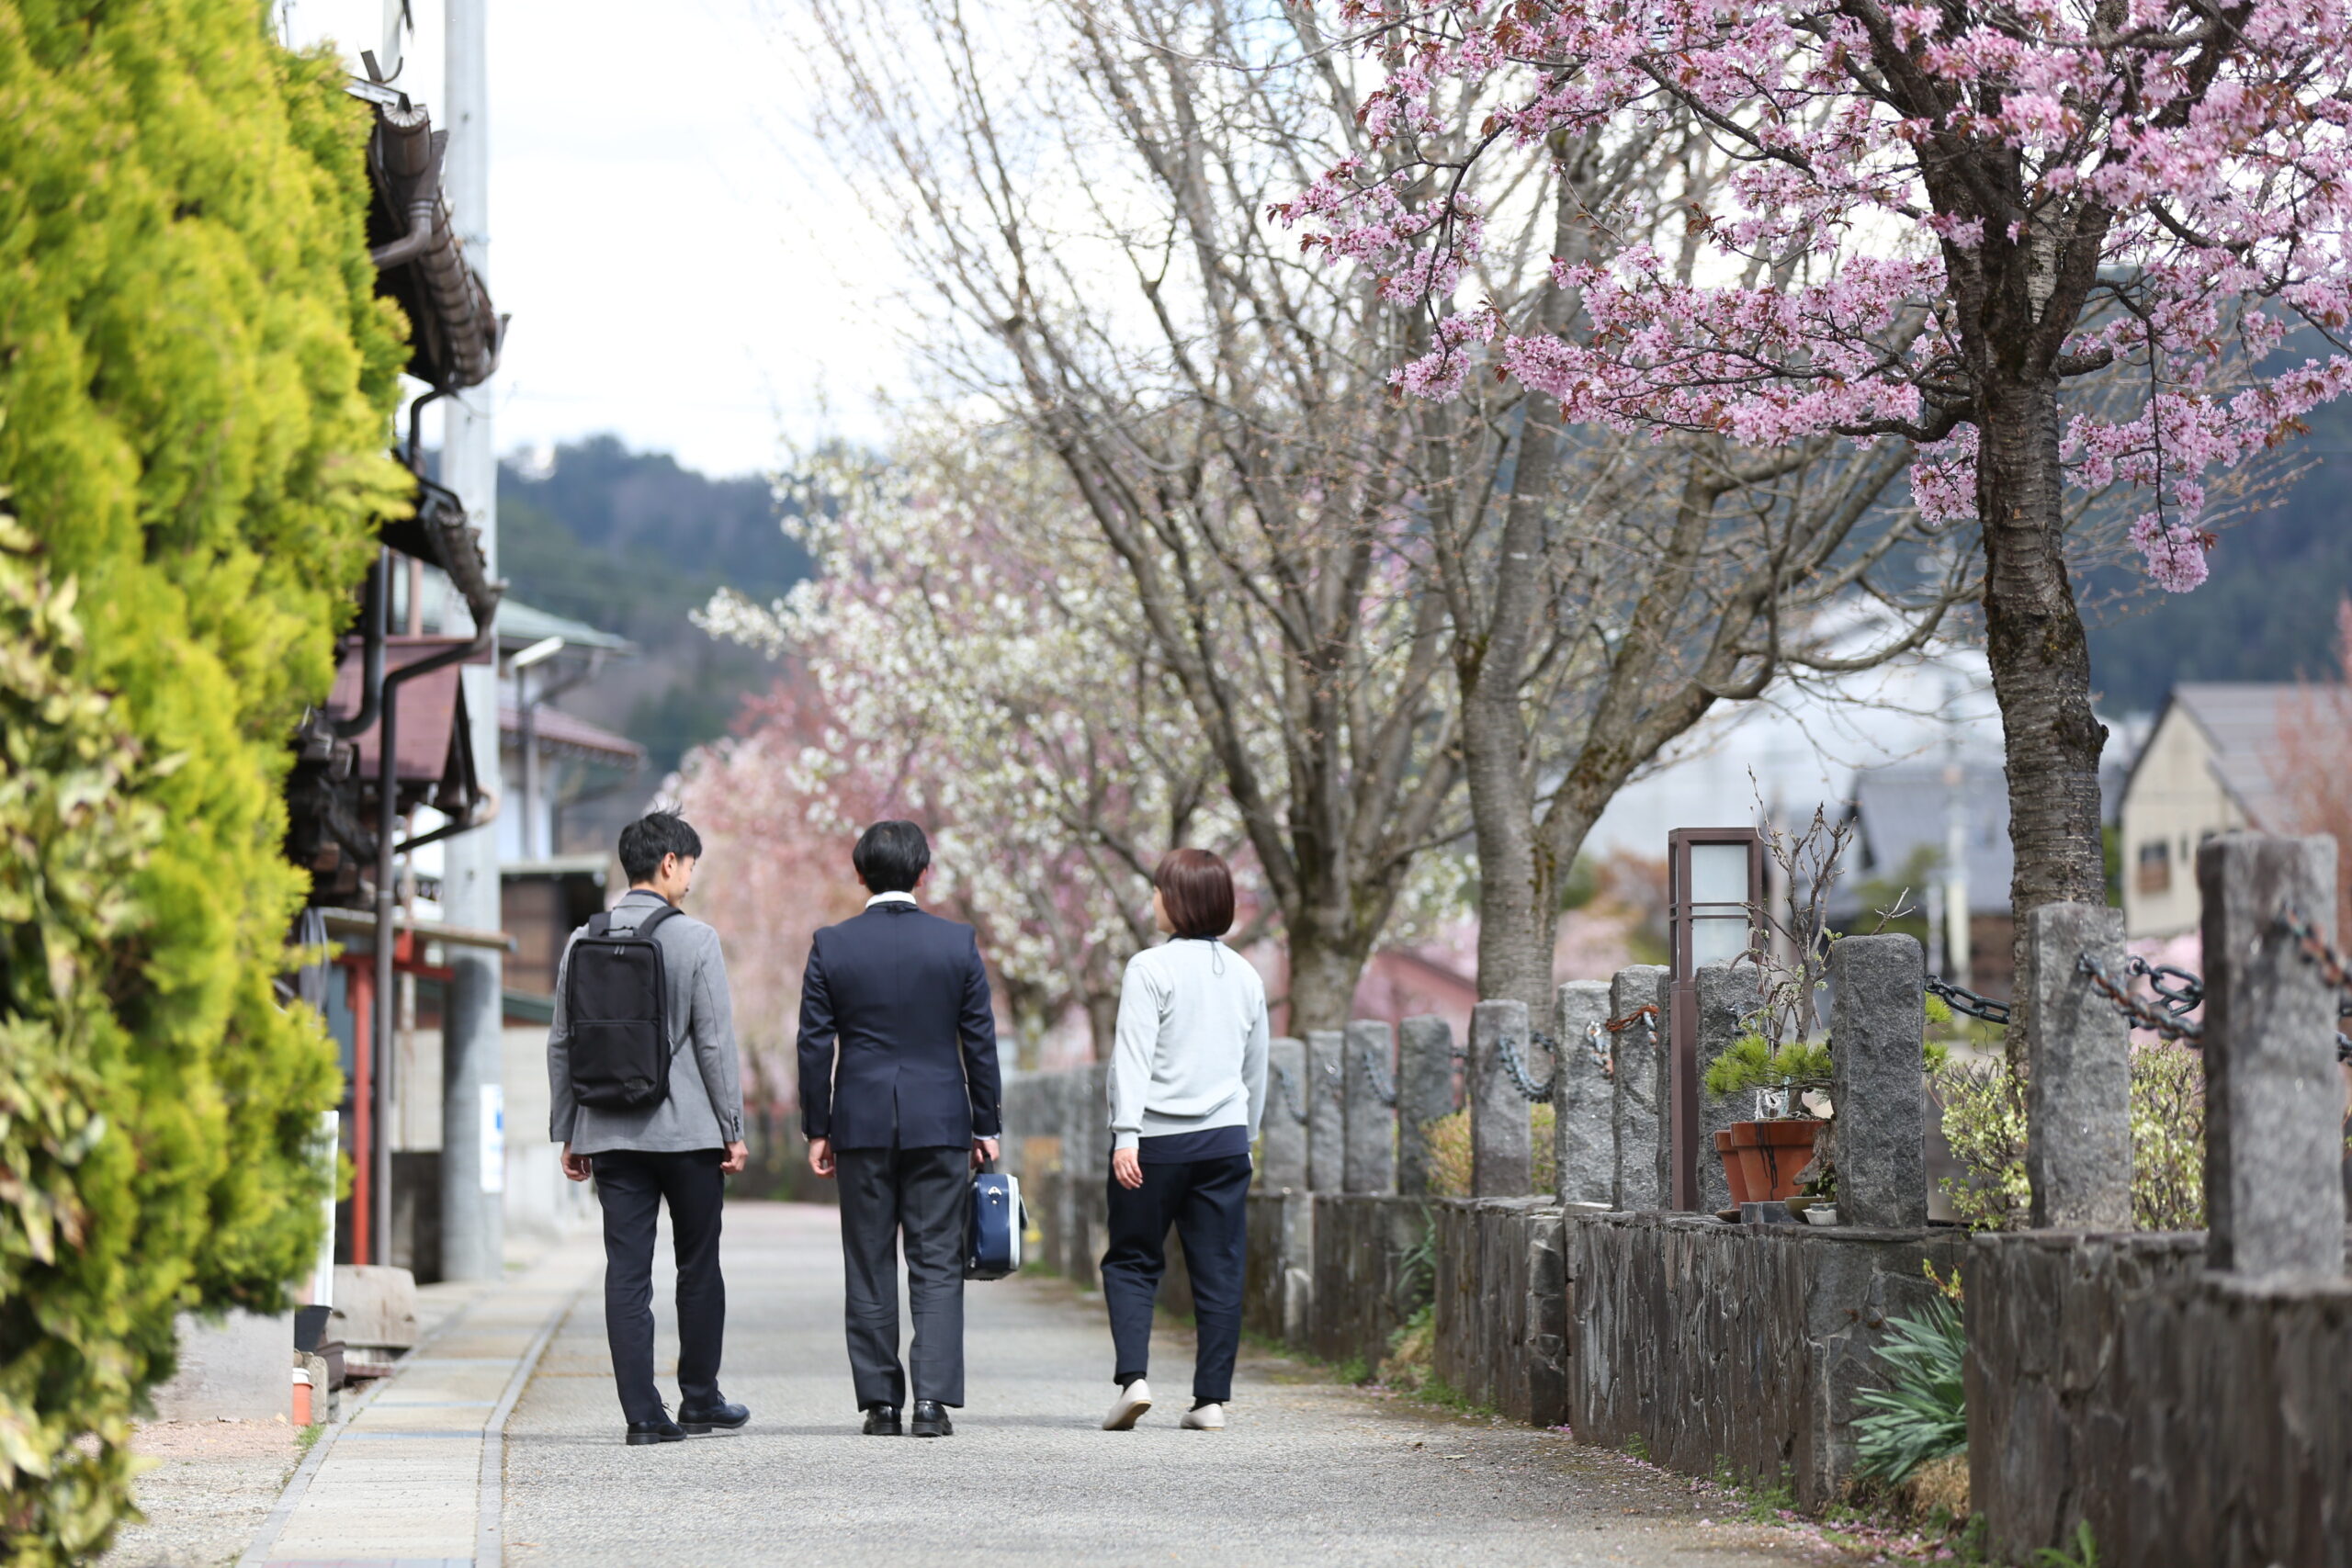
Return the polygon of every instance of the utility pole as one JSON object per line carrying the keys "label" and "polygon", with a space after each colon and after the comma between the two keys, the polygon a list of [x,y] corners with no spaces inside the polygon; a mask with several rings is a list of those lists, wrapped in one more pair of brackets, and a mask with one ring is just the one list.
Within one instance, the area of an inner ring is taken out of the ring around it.
{"label": "utility pole", "polygon": [[1951,983],[1964,987],[1971,987],[1972,964],[1971,911],[1966,863],[1968,802],[1962,752],[1960,716],[1961,689],[1958,678],[1947,673],[1944,684],[1945,763],[1945,840],[1942,880],[1946,976]]}
{"label": "utility pole", "polygon": [[[503,1273],[503,1110],[502,1062],[503,955],[496,948],[452,947],[447,959],[453,973],[444,1016],[441,1226],[444,1278],[454,1280],[495,1280]],[[489,139],[486,0],[446,0],[446,123],[449,133],[444,185],[467,261],[487,278]],[[491,576],[498,578],[497,476],[491,416],[492,389],[485,383],[444,400],[443,480],[455,491],[479,533]],[[501,885],[496,829],[492,826],[454,837],[445,844],[443,904],[450,923],[483,930],[502,930]],[[498,672],[493,664],[461,667],[476,771],[485,787],[501,793]]]}

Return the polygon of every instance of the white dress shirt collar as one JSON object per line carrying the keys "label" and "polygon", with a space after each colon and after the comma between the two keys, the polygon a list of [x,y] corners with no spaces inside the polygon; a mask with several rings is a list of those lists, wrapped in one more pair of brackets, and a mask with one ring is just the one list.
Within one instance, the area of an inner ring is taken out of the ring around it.
{"label": "white dress shirt collar", "polygon": [[866,908],[870,908],[885,903],[904,903],[911,906],[917,903],[912,894],[905,891],[887,891],[871,896],[866,902]]}

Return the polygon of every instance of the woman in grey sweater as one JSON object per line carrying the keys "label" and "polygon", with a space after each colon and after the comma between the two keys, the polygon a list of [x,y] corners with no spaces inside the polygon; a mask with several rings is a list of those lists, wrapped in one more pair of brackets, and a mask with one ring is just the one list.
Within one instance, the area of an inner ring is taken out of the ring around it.
{"label": "woman in grey sweater", "polygon": [[1187,1429],[1222,1429],[1239,1340],[1250,1151],[1265,1105],[1269,1027],[1263,984],[1252,966],[1221,942],[1235,918],[1233,882],[1227,863],[1211,852],[1182,848],[1165,856],[1154,873],[1155,922],[1170,942],[1135,955],[1125,969],[1107,1089],[1114,1147],[1108,1186],[1109,1247],[1100,1265],[1121,1392],[1103,1425],[1110,1430],[1129,1430],[1153,1403],[1146,1378],[1155,1295],[1165,1267],[1164,1241],[1171,1222],[1183,1246],[1198,1329],[1193,1404],[1181,1423]]}

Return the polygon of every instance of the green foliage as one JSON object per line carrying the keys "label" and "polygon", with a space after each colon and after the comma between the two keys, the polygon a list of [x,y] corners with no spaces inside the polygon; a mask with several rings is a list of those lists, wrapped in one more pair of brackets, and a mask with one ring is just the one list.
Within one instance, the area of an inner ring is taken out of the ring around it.
{"label": "green foliage", "polygon": [[[2142,1230],[2195,1230],[2205,1224],[2203,1065],[2197,1052],[2179,1045],[2152,1042],[2130,1047],[2132,1224]],[[1934,1076],[1947,1143],[1968,1174],[1942,1184],[1962,1221],[1975,1229],[2010,1229],[2026,1224],[2031,1195],[2025,1168],[2027,1128],[2025,1086],[2001,1057],[1981,1063],[1949,1066]]]}
{"label": "green foliage", "polygon": [[1410,1393],[1426,1393],[1434,1380],[1434,1303],[1426,1302],[1392,1334],[1378,1372],[1379,1381],[1396,1391]]}
{"label": "green foliage", "polygon": [[[1430,1194],[1437,1197],[1464,1198],[1471,1195],[1471,1138],[1467,1108],[1424,1124],[1422,1131],[1430,1172]],[[1532,1166],[1532,1191],[1543,1192],[1556,1190],[1555,1110],[1546,1103],[1531,1106]]]}
{"label": "green foliage", "polygon": [[1973,1230],[2001,1230],[2021,1225],[2030,1209],[2030,1190],[2025,1167],[2027,1116],[2023,1086],[2003,1059],[1996,1057],[1982,1063],[1949,1063],[1933,1079],[1942,1108],[1941,1125],[1949,1148],[1966,1172],[1962,1178],[1945,1178],[1941,1183],[1958,1218]]}
{"label": "green foliage", "polygon": [[2202,1229],[2206,1223],[2203,1185],[2204,1139],[2203,1062],[2199,1052],[2170,1043],[2149,1043],[2131,1046],[2131,1125],[2132,1150],[2132,1218],[2136,1229],[2154,1231]]}
{"label": "green foliage", "polygon": [[2075,1549],[2072,1553],[2052,1548],[2038,1549],[2034,1559],[2035,1568],[2098,1568],[2098,1555],[2093,1533],[2087,1521],[2079,1522],[2075,1537]]}
{"label": "green foliage", "polygon": [[1774,1052],[1760,1032],[1748,1032],[1738,1039],[1710,1064],[1703,1081],[1710,1094],[1721,1099],[1747,1090],[1789,1088],[1826,1093],[1831,1085],[1832,1059],[1826,1043],[1791,1042]]}
{"label": "green foliage", "polygon": [[[1775,1052],[1760,1032],[1751,1031],[1739,1038],[1711,1063],[1702,1081],[1710,1094],[1720,1099],[1744,1091],[1784,1089],[1826,1094],[1832,1087],[1833,1063],[1830,1042],[1787,1041]],[[1928,1038],[1923,1041],[1923,1067],[1931,1074],[1943,1066],[1949,1056],[1949,1046],[1941,1040]],[[1926,997],[1925,1017],[1930,1024],[1948,1025],[1952,1018],[1949,1007],[1936,997]]]}
{"label": "green foliage", "polygon": [[1891,1370],[1892,1388],[1858,1393],[1855,1404],[1867,1413],[1854,1419],[1859,1475],[1899,1483],[1924,1461],[1966,1451],[1967,1433],[1962,1371],[1965,1343],[1960,1309],[1940,1293],[1929,1300],[1922,1316],[1889,1318],[1887,1339],[1878,1348],[1877,1356]]}
{"label": "green foliage", "polygon": [[129,1505],[127,1422],[143,1391],[170,1371],[177,1311],[276,1305],[315,1247],[326,1178],[312,1155],[317,1116],[337,1098],[334,1050],[314,1013],[279,1008],[271,987],[305,883],[281,854],[287,739],[304,705],[323,695],[379,513],[398,496],[398,472],[381,453],[402,353],[398,313],[376,301],[365,240],[364,111],[342,94],[334,62],[286,54],[253,0],[168,0],[135,6],[15,0],[0,7],[0,313],[9,346],[0,364],[0,475],[19,514],[0,554],[6,773],[0,1033],[0,1561],[19,1568],[95,1556]]}

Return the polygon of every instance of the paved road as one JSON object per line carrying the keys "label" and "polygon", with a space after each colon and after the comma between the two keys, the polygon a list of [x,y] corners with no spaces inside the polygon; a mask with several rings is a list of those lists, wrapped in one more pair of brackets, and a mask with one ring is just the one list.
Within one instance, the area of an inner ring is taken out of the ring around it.
{"label": "paved road", "polygon": [[[1227,1431],[1182,1432],[1165,1404],[1132,1434],[1104,1434],[1096,1425],[1109,1399],[1109,1340],[1100,1309],[1052,1281],[1010,1280],[969,1288],[969,1404],[950,1440],[863,1438],[856,1431],[840,1324],[840,1263],[833,1213],[818,1207],[730,1205],[725,1255],[730,1303],[725,1388],[755,1412],[748,1430],[652,1448],[627,1449],[606,1362],[600,1296],[592,1289],[565,1320],[507,1426],[503,1533],[507,1563],[560,1565],[891,1564],[989,1560],[1033,1564],[1193,1563],[1294,1565],[1338,1556],[1351,1564],[1641,1564],[1662,1568],[1765,1568],[1806,1561],[1780,1532],[1744,1524],[1704,1524],[1689,1490],[1616,1457],[1524,1428],[1448,1417],[1321,1382],[1281,1359],[1247,1356]],[[1171,1398],[1189,1388],[1190,1344],[1171,1332],[1155,1347],[1156,1386]]]}

